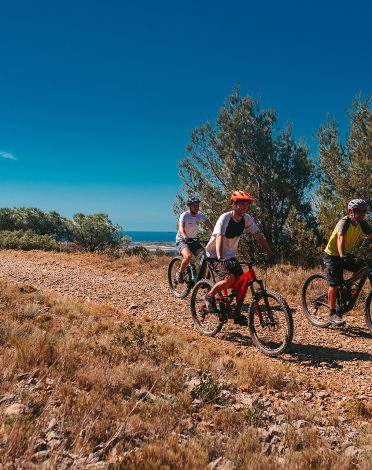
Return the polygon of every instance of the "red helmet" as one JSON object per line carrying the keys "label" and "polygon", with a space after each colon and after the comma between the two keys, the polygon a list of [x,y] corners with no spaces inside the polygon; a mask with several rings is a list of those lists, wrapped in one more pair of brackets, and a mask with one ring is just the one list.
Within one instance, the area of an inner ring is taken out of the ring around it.
{"label": "red helmet", "polygon": [[238,191],[234,191],[231,196],[231,203],[243,200],[244,201],[252,201],[254,200],[252,196],[247,192],[242,190],[236,190]]}

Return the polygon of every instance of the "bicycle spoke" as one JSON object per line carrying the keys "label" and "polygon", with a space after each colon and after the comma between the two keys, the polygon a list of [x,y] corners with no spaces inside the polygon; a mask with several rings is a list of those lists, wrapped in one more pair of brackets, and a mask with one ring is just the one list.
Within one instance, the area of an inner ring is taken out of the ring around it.
{"label": "bicycle spoke", "polygon": [[328,305],[328,283],[324,275],[320,273],[316,273],[308,278],[305,282],[302,291],[302,300],[304,312],[309,321],[315,326],[324,327],[328,326],[329,324],[330,311]]}
{"label": "bicycle spoke", "polygon": [[202,280],[197,283],[194,288],[192,292],[191,301],[191,305],[192,317],[195,325],[198,330],[202,333],[209,336],[213,336],[222,328],[222,323],[219,317],[219,313],[211,313],[207,311],[204,298],[205,294],[210,291],[212,284],[206,280]]}
{"label": "bicycle spoke", "polygon": [[250,308],[250,329],[254,343],[266,354],[274,356],[283,352],[291,341],[293,334],[293,322],[290,310],[284,299],[278,294],[267,290],[266,294],[262,294],[259,298],[253,301]]}
{"label": "bicycle spoke", "polygon": [[168,269],[168,280],[169,286],[172,292],[176,297],[181,298],[185,298],[189,293],[192,287],[192,284],[190,268],[188,267],[184,273],[184,282],[178,282],[177,277],[180,267],[182,261],[182,257],[176,257],[171,260]]}

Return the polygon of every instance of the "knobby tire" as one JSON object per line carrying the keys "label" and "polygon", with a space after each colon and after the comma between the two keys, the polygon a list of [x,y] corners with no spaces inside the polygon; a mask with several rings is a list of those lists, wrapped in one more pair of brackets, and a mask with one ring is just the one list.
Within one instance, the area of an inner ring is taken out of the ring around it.
{"label": "knobby tire", "polygon": [[[260,293],[257,297],[251,304],[249,310],[249,329],[253,343],[266,355],[274,357],[279,355],[286,351],[292,341],[294,332],[294,325],[291,311],[287,303],[283,297],[276,292],[267,290]],[[262,325],[259,320],[256,310],[256,302],[258,302],[261,312],[268,316],[272,315],[272,324]],[[270,306],[270,311],[266,314],[268,310],[265,300],[265,296]],[[282,331],[279,332],[278,328],[282,328]],[[279,342],[276,338],[277,335],[279,338]],[[275,336],[275,341],[271,338]]]}

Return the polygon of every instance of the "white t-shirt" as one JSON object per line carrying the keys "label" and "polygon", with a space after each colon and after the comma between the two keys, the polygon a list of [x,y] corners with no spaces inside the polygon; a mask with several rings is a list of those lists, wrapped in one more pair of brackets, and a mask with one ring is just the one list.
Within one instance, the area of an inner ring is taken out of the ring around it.
{"label": "white t-shirt", "polygon": [[[199,212],[194,216],[189,212],[191,211],[186,211],[181,214],[179,218],[179,222],[184,222],[184,229],[187,237],[192,238],[196,238],[197,236],[198,228],[199,224],[204,222],[208,220],[205,214]],[[178,230],[176,237],[176,242],[182,241],[182,237]]]}
{"label": "white t-shirt", "polygon": [[254,234],[259,231],[259,229],[254,220],[250,215],[246,214],[244,216],[239,222],[234,221],[232,211],[230,211],[221,215],[218,220],[215,226],[211,237],[206,247],[207,256],[213,258],[217,258],[216,245],[216,237],[219,233],[224,236],[222,257],[225,259],[236,258],[239,240],[245,228],[249,233]]}

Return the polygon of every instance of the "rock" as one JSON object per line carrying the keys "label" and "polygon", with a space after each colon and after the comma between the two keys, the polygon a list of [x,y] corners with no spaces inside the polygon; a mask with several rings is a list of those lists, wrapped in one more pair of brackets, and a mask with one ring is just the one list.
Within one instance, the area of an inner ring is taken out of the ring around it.
{"label": "rock", "polygon": [[46,431],[47,432],[51,431],[53,429],[57,426],[57,420],[54,418],[52,418],[48,424]]}
{"label": "rock", "polygon": [[233,462],[223,457],[218,457],[218,458],[208,464],[207,467],[210,470],[231,470],[235,469],[235,466]]}
{"label": "rock", "polygon": [[18,403],[16,403],[9,406],[5,409],[4,415],[7,416],[17,416],[25,413],[26,411],[26,406],[22,404]]}
{"label": "rock", "polygon": [[299,420],[295,421],[294,427],[297,429],[300,429],[306,426],[307,422],[304,420]]}
{"label": "rock", "polygon": [[48,432],[46,437],[47,441],[50,441],[54,439],[59,439],[59,437],[56,432],[52,430],[53,431]]}
{"label": "rock", "polygon": [[31,460],[36,463],[39,463],[49,459],[50,457],[50,452],[47,450],[44,450],[37,452],[32,456]]}
{"label": "rock", "polygon": [[345,449],[345,455],[352,458],[360,456],[361,450],[352,445]]}
{"label": "rock", "polygon": [[48,447],[47,442],[46,442],[43,440],[39,440],[36,444],[34,448],[34,452],[37,453],[41,451],[43,451],[47,450]]}

